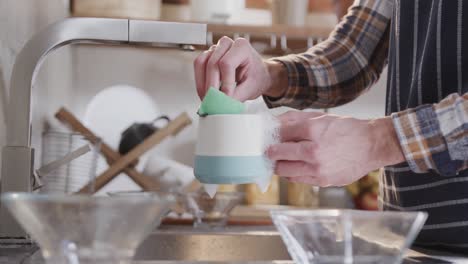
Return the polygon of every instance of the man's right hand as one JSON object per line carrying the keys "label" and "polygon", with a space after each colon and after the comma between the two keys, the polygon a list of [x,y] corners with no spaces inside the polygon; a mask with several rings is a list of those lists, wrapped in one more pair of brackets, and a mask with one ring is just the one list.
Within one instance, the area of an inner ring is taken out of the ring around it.
{"label": "man's right hand", "polygon": [[282,91],[287,88],[287,74],[280,62],[264,61],[246,39],[240,38],[234,41],[228,37],[222,37],[219,41],[208,50],[199,55],[194,62],[194,66],[197,91],[200,98],[203,99],[209,87],[213,87],[218,88],[228,95],[241,101],[252,100],[262,95],[268,95],[274,97],[278,97],[282,95]]}

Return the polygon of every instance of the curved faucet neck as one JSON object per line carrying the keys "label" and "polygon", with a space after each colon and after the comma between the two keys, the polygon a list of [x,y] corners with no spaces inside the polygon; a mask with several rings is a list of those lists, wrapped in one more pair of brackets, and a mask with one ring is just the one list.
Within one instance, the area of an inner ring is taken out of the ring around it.
{"label": "curved faucet neck", "polygon": [[13,69],[10,87],[10,92],[7,116],[7,142],[8,146],[30,146],[31,128],[31,92],[33,88],[37,74],[42,63],[49,53],[58,48],[65,45],[77,42],[87,41],[108,42],[128,42],[128,20],[112,19],[73,18],[63,20],[52,25],[33,37],[24,47],[18,55]]}
{"label": "curved faucet neck", "polygon": [[31,39],[24,47],[18,55],[14,66],[10,86],[10,96],[7,115],[7,146],[30,146],[31,128],[31,92],[40,66],[49,53],[60,47],[74,43],[90,42],[97,43],[126,44],[186,44],[201,45],[206,44],[206,24],[179,23],[122,19],[91,18],[69,18],[51,25]]}

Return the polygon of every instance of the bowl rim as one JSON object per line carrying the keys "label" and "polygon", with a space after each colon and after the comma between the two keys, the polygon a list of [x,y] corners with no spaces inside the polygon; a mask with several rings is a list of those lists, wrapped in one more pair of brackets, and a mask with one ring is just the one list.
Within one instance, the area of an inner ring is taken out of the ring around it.
{"label": "bowl rim", "polygon": [[[220,198],[225,198],[242,199],[246,196],[245,195],[244,193],[239,191],[229,192],[220,192],[218,191],[212,199],[217,199],[215,198],[219,195]],[[194,197],[205,196],[209,197],[208,193],[207,193],[204,191],[194,191],[192,192],[188,192],[181,195],[183,195],[189,197]]]}
{"label": "bowl rim", "polygon": [[183,193],[178,191],[164,190],[120,190],[116,191],[109,191],[105,193],[109,196],[117,197],[116,196],[128,194],[135,194],[150,195],[154,196],[159,194],[166,195],[179,195]]}
{"label": "bowl rim", "polygon": [[153,201],[156,202],[164,202],[168,204],[175,202],[176,201],[166,197],[156,195],[152,196],[98,196],[79,194],[46,194],[38,193],[16,192],[8,192],[1,195],[1,202],[11,202],[20,200],[24,201],[26,200],[45,201],[67,203],[93,203],[105,201],[113,202],[117,203],[128,202],[132,203],[135,202]]}
{"label": "bowl rim", "polygon": [[355,215],[382,216],[391,216],[404,215],[408,216],[412,215],[416,218],[422,218],[426,220],[428,215],[427,212],[419,211],[380,211],[382,210],[374,211],[363,210],[349,209],[274,209],[270,211],[270,215],[273,217],[281,215],[289,216],[310,217],[326,216],[335,217],[346,215]]}

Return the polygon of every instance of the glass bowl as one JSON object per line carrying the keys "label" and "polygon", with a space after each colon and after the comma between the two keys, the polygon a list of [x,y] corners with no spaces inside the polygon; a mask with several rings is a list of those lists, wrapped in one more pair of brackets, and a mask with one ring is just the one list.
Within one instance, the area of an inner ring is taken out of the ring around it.
{"label": "glass bowl", "polygon": [[403,256],[418,234],[427,218],[427,214],[422,212],[387,212],[348,210],[277,210],[271,212],[272,219],[280,234],[291,256],[295,262],[300,264],[345,263],[367,263],[392,264],[401,263]]}
{"label": "glass bowl", "polygon": [[230,213],[243,199],[244,195],[239,192],[218,192],[213,199],[208,194],[200,191],[201,192],[193,192],[184,195],[185,205],[186,209],[194,216],[194,228],[221,228],[227,225],[226,224]]}
{"label": "glass bowl", "polygon": [[26,193],[7,193],[1,196],[2,205],[6,205],[11,213],[27,232],[39,245],[47,264],[79,263],[84,264],[98,263],[105,264],[115,263],[122,264],[130,263],[136,249],[143,240],[160,222],[161,217],[165,215],[174,201],[168,197],[158,196],[108,197],[98,197],[78,195],[50,195]]}
{"label": "glass bowl", "polygon": [[184,195],[179,192],[173,191],[149,191],[151,192],[145,191],[118,191],[114,192],[108,192],[107,194],[110,196],[122,197],[129,196],[137,196],[150,197],[154,196],[159,197],[166,197],[171,200],[174,200],[170,207],[170,211],[173,212],[179,216],[181,216],[186,212],[184,200]]}

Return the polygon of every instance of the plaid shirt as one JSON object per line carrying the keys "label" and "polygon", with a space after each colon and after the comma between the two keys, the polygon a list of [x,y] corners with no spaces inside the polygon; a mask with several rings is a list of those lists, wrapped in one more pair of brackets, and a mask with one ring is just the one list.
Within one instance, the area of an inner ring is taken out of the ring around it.
{"label": "plaid shirt", "polygon": [[[291,55],[273,59],[282,63],[287,69],[290,84],[281,98],[264,97],[265,101],[269,107],[287,106],[299,109],[310,108],[328,108],[344,104],[353,100],[372,86],[378,79],[380,74],[387,63],[389,42],[389,36],[394,2],[390,0],[357,0],[346,17],[335,29],[327,40],[310,49],[303,54]],[[412,171],[419,173],[427,172],[432,170],[444,175],[454,175],[468,167],[468,99],[468,95],[453,94],[436,104],[422,105],[414,109],[410,109],[392,114],[392,119],[407,161]]]}

